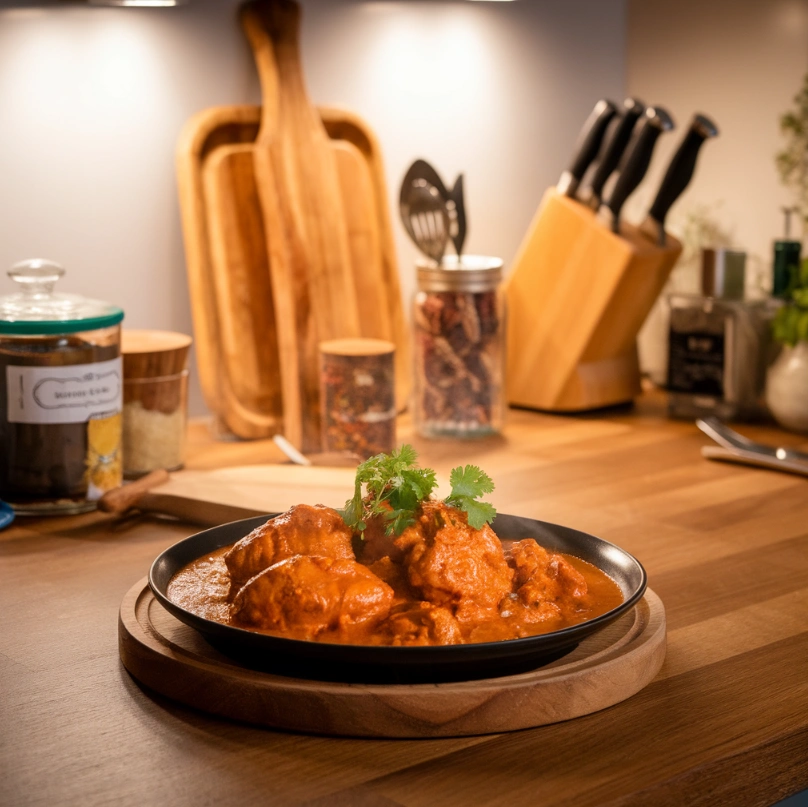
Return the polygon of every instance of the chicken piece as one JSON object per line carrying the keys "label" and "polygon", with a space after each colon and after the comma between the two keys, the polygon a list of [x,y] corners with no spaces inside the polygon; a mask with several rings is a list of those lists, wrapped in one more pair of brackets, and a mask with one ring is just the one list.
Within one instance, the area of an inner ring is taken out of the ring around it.
{"label": "chicken piece", "polygon": [[396,646],[433,645],[445,645],[462,644],[463,640],[458,622],[448,609],[425,602],[407,603],[394,610],[378,631],[386,636],[385,644]]}
{"label": "chicken piece", "polygon": [[517,596],[520,601],[534,611],[537,618],[551,618],[560,614],[568,615],[579,609],[582,601],[587,596],[587,585],[584,577],[561,555],[550,553],[531,539],[525,539],[514,544],[510,551],[510,559],[515,571],[514,583]]}
{"label": "chicken piece", "polygon": [[235,624],[282,632],[293,638],[311,640],[328,631],[351,633],[352,628],[362,627],[369,631],[388,615],[393,599],[393,590],[365,567],[353,560],[299,555],[281,561],[262,571],[246,583],[235,596],[231,616]]}
{"label": "chicken piece", "polygon": [[314,506],[299,504],[262,525],[240,540],[225,554],[225,562],[231,577],[231,598],[250,579],[263,570],[282,560],[297,555],[315,555],[339,559],[354,559],[352,544],[352,533],[336,510],[320,505]]}
{"label": "chicken piece", "polygon": [[478,530],[469,526],[464,512],[438,501],[427,501],[422,504],[415,525],[407,528],[396,541],[396,546],[405,552],[409,581],[425,601],[450,609],[460,621],[487,617],[496,610],[499,603],[511,590],[513,571],[508,565],[500,541],[488,525]]}

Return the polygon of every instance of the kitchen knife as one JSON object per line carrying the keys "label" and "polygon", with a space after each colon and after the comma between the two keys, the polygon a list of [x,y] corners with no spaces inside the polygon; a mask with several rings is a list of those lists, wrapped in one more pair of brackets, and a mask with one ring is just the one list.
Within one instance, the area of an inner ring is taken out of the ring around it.
{"label": "kitchen knife", "polygon": [[581,180],[588,168],[599,152],[607,127],[617,113],[617,108],[614,103],[605,99],[598,101],[583,127],[579,135],[573,159],[568,169],[563,172],[557,184],[556,189],[559,194],[574,198]]}
{"label": "kitchen knife", "polygon": [[659,135],[674,128],[674,123],[667,111],[660,107],[649,107],[644,114],[644,119],[641,127],[630,143],[618,176],[609,198],[599,207],[598,218],[616,233],[619,233],[619,222],[621,209],[628,196],[635,190],[646,174]]}
{"label": "kitchen knife", "polygon": [[649,210],[648,215],[640,226],[642,232],[660,246],[664,246],[666,238],[664,225],[667,212],[689,183],[693,175],[699,150],[706,139],[718,135],[718,130],[714,123],[702,114],[695,114],[689,129],[672,159],[661,183],[655,199]]}
{"label": "kitchen knife", "polygon": [[636,99],[629,98],[624,101],[623,113],[606,140],[602,157],[595,166],[591,181],[586,189],[582,193],[580,198],[596,211],[602,200],[603,189],[608,179],[617,167],[631,138],[635,125],[645,110],[645,105]]}

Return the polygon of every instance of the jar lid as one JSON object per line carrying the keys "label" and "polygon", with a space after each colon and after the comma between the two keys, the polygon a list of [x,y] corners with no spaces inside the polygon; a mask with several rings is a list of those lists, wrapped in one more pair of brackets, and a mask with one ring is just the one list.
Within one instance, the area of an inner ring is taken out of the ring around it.
{"label": "jar lid", "polygon": [[154,379],[183,373],[187,367],[189,350],[192,344],[192,336],[183,333],[158,330],[135,330],[123,329],[121,336],[121,349],[125,379]]}
{"label": "jar lid", "polygon": [[746,252],[725,249],[704,249],[702,253],[702,292],[706,296],[728,299],[744,299]]}
{"label": "jar lid", "polygon": [[43,335],[70,333],[93,330],[117,324],[124,318],[124,312],[120,308],[105,302],[76,295],[53,292],[54,284],[66,273],[63,267],[51,261],[40,259],[29,259],[16,264],[8,271],[8,275],[20,286],[17,293],[0,297],[0,334]]}
{"label": "jar lid", "polygon": [[495,289],[502,278],[503,261],[498,258],[486,256],[464,255],[459,258],[455,256],[446,256],[440,264],[429,260],[421,259],[416,263],[419,288],[425,291],[440,292],[446,291],[463,292],[481,292]]}

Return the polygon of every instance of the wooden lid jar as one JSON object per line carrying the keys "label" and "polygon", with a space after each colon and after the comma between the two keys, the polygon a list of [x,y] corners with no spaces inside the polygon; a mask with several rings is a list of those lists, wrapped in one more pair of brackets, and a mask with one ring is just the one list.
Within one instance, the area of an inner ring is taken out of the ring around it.
{"label": "wooden lid jar", "polygon": [[157,469],[177,470],[182,467],[184,459],[187,412],[188,355],[193,340],[190,336],[177,332],[149,330],[123,330],[121,348],[123,359],[124,391],[124,426],[123,443],[124,477],[136,478]]}

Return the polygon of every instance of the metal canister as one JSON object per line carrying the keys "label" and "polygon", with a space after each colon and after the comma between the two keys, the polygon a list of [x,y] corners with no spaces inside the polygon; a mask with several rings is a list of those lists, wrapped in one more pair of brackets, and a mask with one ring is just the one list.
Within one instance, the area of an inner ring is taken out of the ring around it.
{"label": "metal canister", "polygon": [[484,256],[464,255],[460,258],[448,256],[439,264],[426,260],[417,262],[418,289],[415,296],[413,310],[414,395],[413,408],[414,422],[419,433],[427,437],[447,436],[465,438],[478,437],[499,432],[503,426],[505,408],[503,375],[505,348],[504,298],[501,292],[502,264],[501,259]]}
{"label": "metal canister", "polygon": [[53,287],[66,271],[52,260],[32,259],[17,264],[7,273],[18,284],[19,292],[0,298],[0,496],[20,514],[31,515],[85,512],[94,509],[96,500],[106,491],[122,484],[122,368],[120,352],[120,324],[125,313],[118,307],[102,301],[55,292]]}

